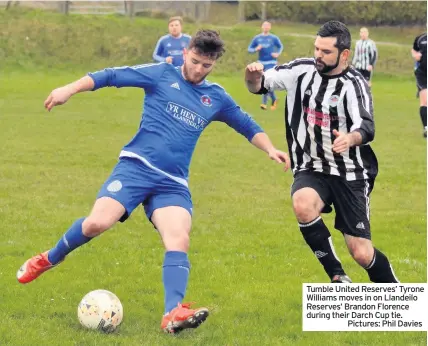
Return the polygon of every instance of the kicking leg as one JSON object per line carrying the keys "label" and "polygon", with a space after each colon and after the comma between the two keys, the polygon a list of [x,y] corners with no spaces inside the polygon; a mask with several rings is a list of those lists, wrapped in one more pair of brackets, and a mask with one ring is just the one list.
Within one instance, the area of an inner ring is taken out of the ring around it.
{"label": "kicking leg", "polygon": [[72,251],[88,242],[93,238],[97,236],[111,227],[125,214],[125,208],[117,201],[108,197],[102,197],[96,201],[90,215],[86,218],[82,218],[75,221],[69,230],[63,235],[54,248],[50,250],[33,257],[25,262],[17,272],[17,278],[19,282],[24,284],[31,282],[47,270],[52,268],[65,259],[63,258]]}

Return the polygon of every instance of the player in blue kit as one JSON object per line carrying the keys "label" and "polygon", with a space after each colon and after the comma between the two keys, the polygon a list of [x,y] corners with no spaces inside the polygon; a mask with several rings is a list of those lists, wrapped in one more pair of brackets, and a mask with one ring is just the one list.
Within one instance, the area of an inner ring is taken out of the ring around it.
{"label": "player in blue kit", "polygon": [[158,62],[166,62],[174,65],[175,66],[181,66],[183,63],[183,50],[187,48],[191,39],[190,35],[182,34],[182,18],[177,16],[170,18],[168,24],[169,34],[164,36],[159,39],[153,53],[153,59]]}
{"label": "player in blue kit", "polygon": [[[277,63],[277,59],[282,52],[283,46],[280,40],[277,36],[270,33],[271,27],[271,23],[266,21],[261,25],[262,33],[254,37],[251,42],[248,48],[248,53],[254,53],[258,52],[259,56],[258,61],[264,65],[264,72],[274,67]],[[277,99],[273,90],[267,94],[262,96],[262,104],[260,105],[261,109],[266,110],[267,106],[268,96],[270,97],[272,101],[271,110],[275,110],[277,107]]]}
{"label": "player in blue kit", "polygon": [[138,205],[143,204],[147,216],[160,234],[166,251],[163,266],[163,281],[165,292],[165,314],[162,319],[161,328],[168,333],[177,333],[184,329],[197,327],[208,317],[207,308],[190,309],[189,304],[182,303],[186,290],[190,266],[187,254],[189,246],[189,236],[192,220],[192,201],[188,186],[188,169],[196,143],[203,130],[213,121],[224,122],[249,140],[253,145],[267,153],[269,158],[279,163],[285,162],[285,171],[291,164],[287,154],[275,148],[268,137],[254,120],[238,106],[222,87],[205,79],[224,52],[224,44],[217,32],[210,30],[201,30],[193,38],[185,55],[184,66],[177,67],[164,63],[142,65],[131,67],[109,68],[88,75],[77,81],[52,91],[44,103],[49,111],[55,106],[64,104],[73,95],[80,92],[95,90],[105,87],[136,87],[145,89],[144,109],[140,126],[135,136],[121,151],[118,163],[98,194],[97,199],[89,216],[77,220],[52,249],[33,257],[25,262],[18,271],[17,278],[20,283],[31,282],[44,272],[60,263],[72,251],[110,228],[119,221],[124,222]]}

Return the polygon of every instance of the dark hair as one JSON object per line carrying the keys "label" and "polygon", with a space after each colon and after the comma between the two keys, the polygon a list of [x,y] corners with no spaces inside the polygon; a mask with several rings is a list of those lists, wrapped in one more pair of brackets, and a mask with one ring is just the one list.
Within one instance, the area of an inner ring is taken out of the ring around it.
{"label": "dark hair", "polygon": [[225,51],[224,42],[222,41],[218,32],[213,30],[199,30],[192,38],[189,44],[188,50],[195,49],[196,53],[210,58],[216,60],[222,56]]}
{"label": "dark hair", "polygon": [[339,21],[332,20],[325,23],[318,31],[317,35],[321,37],[336,37],[337,40],[335,45],[338,49],[340,54],[344,49],[351,49],[351,35],[346,25]]}

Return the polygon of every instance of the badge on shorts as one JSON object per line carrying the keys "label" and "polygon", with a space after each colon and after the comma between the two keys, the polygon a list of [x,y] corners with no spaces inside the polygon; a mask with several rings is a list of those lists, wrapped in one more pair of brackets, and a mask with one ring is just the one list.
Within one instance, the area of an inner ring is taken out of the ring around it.
{"label": "badge on shorts", "polygon": [[110,192],[117,192],[121,190],[122,188],[122,183],[118,180],[116,180],[112,182],[107,186],[107,190]]}

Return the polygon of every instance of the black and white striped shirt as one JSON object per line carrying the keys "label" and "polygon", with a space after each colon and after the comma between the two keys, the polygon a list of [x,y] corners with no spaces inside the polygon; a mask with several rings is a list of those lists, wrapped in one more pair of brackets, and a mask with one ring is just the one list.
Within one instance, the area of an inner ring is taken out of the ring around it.
{"label": "black and white striped shirt", "polygon": [[[304,170],[315,171],[342,177],[350,181],[364,179],[373,179],[377,176],[378,166],[376,156],[368,144],[374,137],[373,103],[370,89],[361,74],[351,66],[338,75],[334,76],[323,76],[316,70],[314,58],[298,59],[286,64],[278,66],[265,72],[263,78],[262,93],[275,90],[287,90],[287,96],[285,113],[286,135],[293,173]],[[350,148],[345,152],[338,154],[332,151],[332,144],[334,140],[333,129],[346,133],[357,131],[362,135],[362,145]]]}
{"label": "black and white striped shirt", "polygon": [[352,61],[353,66],[358,69],[367,70],[367,67],[370,65],[374,66],[377,60],[377,49],[375,43],[370,38],[365,40],[358,40],[355,47],[353,60]]}

